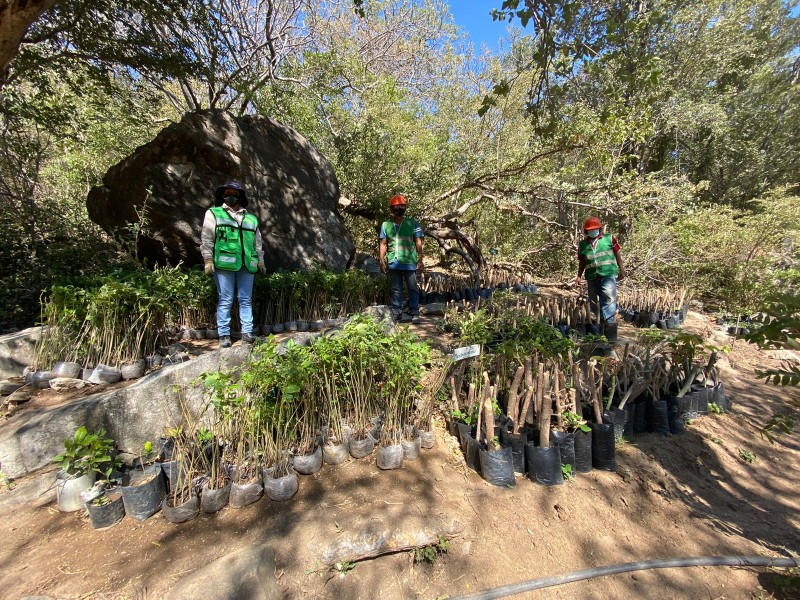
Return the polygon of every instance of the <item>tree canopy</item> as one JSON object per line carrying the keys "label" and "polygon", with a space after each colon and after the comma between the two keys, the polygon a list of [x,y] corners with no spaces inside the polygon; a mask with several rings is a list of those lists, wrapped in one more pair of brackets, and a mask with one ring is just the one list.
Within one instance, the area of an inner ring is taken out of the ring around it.
{"label": "tree canopy", "polygon": [[767,290],[797,280],[799,138],[800,26],[797,1],[595,0],[498,0],[496,9],[484,18],[508,22],[508,35],[497,53],[473,48],[443,0],[202,0],[103,0],[97,1],[18,0],[0,3],[0,195],[3,203],[3,236],[15,242],[2,244],[4,324],[31,320],[39,292],[55,279],[85,273],[80,256],[108,256],[105,266],[118,263],[120,252],[87,220],[85,194],[109,166],[187,111],[215,107],[241,114],[264,114],[288,124],[310,139],[334,163],[346,201],[345,218],[361,250],[374,251],[376,225],[384,219],[386,201],[395,192],[405,192],[427,232],[428,256],[438,257],[439,267],[476,274],[491,260],[558,282],[574,270],[580,223],[588,214],[598,214],[622,242],[634,283],[659,286],[692,279],[699,292],[716,306],[733,311],[753,310]]}

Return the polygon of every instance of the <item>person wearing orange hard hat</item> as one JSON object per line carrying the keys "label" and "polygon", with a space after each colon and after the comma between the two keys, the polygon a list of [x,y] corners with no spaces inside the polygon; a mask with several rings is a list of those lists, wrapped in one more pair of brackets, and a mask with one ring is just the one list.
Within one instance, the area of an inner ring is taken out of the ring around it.
{"label": "person wearing orange hard hat", "polygon": [[583,223],[584,238],[579,242],[578,257],[579,263],[576,284],[580,284],[582,275],[586,279],[590,304],[599,317],[602,328],[598,333],[603,333],[613,342],[616,338],[616,327],[615,317],[617,306],[617,282],[626,276],[618,242],[611,233],[602,234],[603,225],[599,218],[591,216]]}
{"label": "person wearing orange hard hat", "polygon": [[[407,205],[406,197],[401,194],[396,194],[389,200],[389,208],[393,218],[382,223],[380,234],[379,259],[382,273],[388,273],[391,283],[392,314],[395,321],[419,323],[419,289],[416,277],[417,271],[423,269],[422,246],[423,231],[418,222],[405,216]],[[408,289],[408,312],[403,312],[403,284]]]}

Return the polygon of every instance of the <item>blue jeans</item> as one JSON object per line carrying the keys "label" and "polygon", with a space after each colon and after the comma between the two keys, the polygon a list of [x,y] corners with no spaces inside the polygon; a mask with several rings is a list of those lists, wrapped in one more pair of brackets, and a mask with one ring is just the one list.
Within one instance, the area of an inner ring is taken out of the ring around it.
{"label": "blue jeans", "polygon": [[607,277],[599,277],[592,280],[587,280],[589,301],[592,309],[596,315],[599,298],[601,318],[601,322],[611,323],[615,323],[615,316],[617,308],[617,301],[616,276],[609,276]]}
{"label": "blue jeans", "polygon": [[239,307],[239,313],[242,333],[252,333],[253,329],[252,302],[252,293],[254,278],[254,274],[243,268],[238,271],[226,271],[217,269],[214,274],[219,297],[217,311],[217,324],[219,336],[230,336],[231,309],[233,304],[234,291],[236,287]]}
{"label": "blue jeans", "polygon": [[408,304],[410,315],[419,315],[419,290],[416,277],[416,271],[412,270],[388,269],[391,283],[391,291],[392,313],[396,319],[402,314],[403,298],[403,286],[404,282],[408,292]]}

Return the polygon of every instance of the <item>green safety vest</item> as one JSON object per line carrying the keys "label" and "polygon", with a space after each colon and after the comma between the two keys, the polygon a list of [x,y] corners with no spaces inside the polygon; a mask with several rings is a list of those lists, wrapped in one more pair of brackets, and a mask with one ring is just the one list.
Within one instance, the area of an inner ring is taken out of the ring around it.
{"label": "green safety vest", "polygon": [[416,265],[418,261],[418,257],[414,235],[416,224],[414,220],[404,218],[399,227],[396,229],[394,221],[385,221],[382,226],[384,234],[388,242],[388,249],[387,260],[390,265],[396,259],[398,264],[412,264]]}
{"label": "green safety vest", "polygon": [[243,266],[251,273],[257,273],[259,259],[256,252],[255,243],[256,232],[258,228],[258,220],[254,215],[245,214],[240,226],[223,207],[215,207],[210,209],[216,220],[214,255],[214,264],[217,269],[228,271],[239,271]]}
{"label": "green safety vest", "polygon": [[618,276],[619,272],[619,268],[614,254],[612,234],[608,233],[599,238],[593,248],[592,243],[581,239],[579,246],[579,253],[584,256],[586,260],[585,271],[585,280],[592,280],[598,277]]}

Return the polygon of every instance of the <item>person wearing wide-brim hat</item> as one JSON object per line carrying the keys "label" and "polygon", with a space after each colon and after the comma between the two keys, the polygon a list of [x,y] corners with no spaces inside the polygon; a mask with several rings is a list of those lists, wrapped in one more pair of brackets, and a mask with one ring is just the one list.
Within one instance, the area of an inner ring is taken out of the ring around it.
{"label": "person wearing wide-brim hat", "polygon": [[215,205],[206,211],[201,234],[201,251],[204,261],[206,274],[213,276],[218,290],[217,325],[221,349],[231,347],[230,326],[232,305],[235,291],[238,300],[243,342],[254,343],[252,307],[252,292],[255,273],[265,274],[266,270],[261,237],[256,216],[247,212],[248,200],[244,187],[239,182],[229,181],[218,187],[214,192]]}
{"label": "person wearing wide-brim hat", "polygon": [[611,233],[602,233],[603,225],[599,218],[592,216],[585,220],[583,225],[584,239],[580,241],[578,252],[579,265],[576,283],[580,284],[582,275],[586,278],[590,303],[597,315],[601,325],[599,333],[603,333],[613,342],[616,338],[616,329],[615,316],[617,308],[617,281],[623,279],[626,275],[621,255],[619,243]]}

